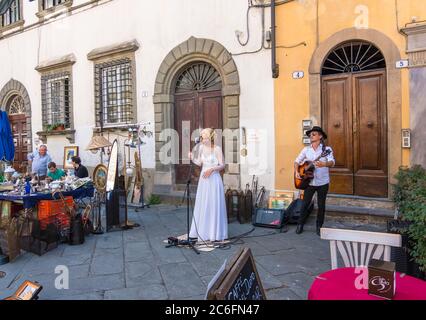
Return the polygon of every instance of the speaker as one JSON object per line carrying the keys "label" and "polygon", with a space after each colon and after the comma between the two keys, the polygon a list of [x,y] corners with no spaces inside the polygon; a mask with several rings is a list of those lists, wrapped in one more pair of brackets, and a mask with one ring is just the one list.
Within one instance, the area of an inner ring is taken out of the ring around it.
{"label": "speaker", "polygon": [[115,227],[121,227],[126,222],[127,210],[127,203],[126,194],[125,190],[116,189],[108,193],[107,192],[106,209],[106,227],[107,233],[111,229]]}
{"label": "speaker", "polygon": [[[287,209],[289,219],[288,223],[293,224],[297,224],[300,216],[302,212],[301,212],[303,208],[303,200],[301,199],[296,199],[291,203]],[[309,215],[313,210],[314,206],[314,202],[312,201],[309,206],[307,210]]]}
{"label": "speaker", "polygon": [[254,220],[253,221],[253,225],[257,226],[273,228],[281,228],[288,220],[288,215],[286,210],[280,209],[257,208],[255,214]]}

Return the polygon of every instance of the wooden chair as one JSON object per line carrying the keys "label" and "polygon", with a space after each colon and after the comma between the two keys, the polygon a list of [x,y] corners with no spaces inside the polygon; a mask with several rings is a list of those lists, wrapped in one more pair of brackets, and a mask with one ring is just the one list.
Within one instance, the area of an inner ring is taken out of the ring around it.
{"label": "wooden chair", "polygon": [[391,247],[401,247],[402,244],[401,235],[397,234],[383,233],[360,231],[341,229],[321,228],[321,239],[330,240],[330,248],[332,269],[336,269],[338,267],[337,258],[337,250],[339,251],[346,267],[368,266],[369,262],[371,258],[378,259],[382,259],[386,261],[390,261]]}

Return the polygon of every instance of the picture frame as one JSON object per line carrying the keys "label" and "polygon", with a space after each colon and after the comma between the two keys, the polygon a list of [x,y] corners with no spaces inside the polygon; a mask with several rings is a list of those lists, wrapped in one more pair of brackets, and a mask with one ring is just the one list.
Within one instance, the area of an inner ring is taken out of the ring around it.
{"label": "picture frame", "polygon": [[271,209],[287,209],[291,202],[288,199],[279,197],[269,197],[269,201],[268,208]]}
{"label": "picture frame", "polygon": [[106,187],[107,179],[108,169],[104,164],[100,164],[95,167],[93,174],[93,180],[95,187],[98,191],[105,191]]}
{"label": "picture frame", "polygon": [[64,148],[64,152],[63,169],[73,169],[73,164],[72,166],[71,158],[74,156],[78,156],[78,152],[79,150],[78,146],[65,146]]}
{"label": "picture frame", "polygon": [[279,192],[275,192],[275,197],[277,197],[291,199],[291,201],[294,200],[294,192],[292,191],[281,191]]}

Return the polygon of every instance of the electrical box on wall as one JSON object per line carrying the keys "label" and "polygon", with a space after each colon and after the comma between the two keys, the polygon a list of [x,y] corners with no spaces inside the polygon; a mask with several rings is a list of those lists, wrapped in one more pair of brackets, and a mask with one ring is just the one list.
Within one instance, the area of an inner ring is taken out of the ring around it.
{"label": "electrical box on wall", "polygon": [[308,145],[310,144],[310,140],[308,136],[306,135],[306,131],[312,128],[312,120],[306,119],[308,120],[302,120],[302,140],[303,144]]}
{"label": "electrical box on wall", "polygon": [[402,148],[411,148],[411,130],[409,129],[402,129]]}

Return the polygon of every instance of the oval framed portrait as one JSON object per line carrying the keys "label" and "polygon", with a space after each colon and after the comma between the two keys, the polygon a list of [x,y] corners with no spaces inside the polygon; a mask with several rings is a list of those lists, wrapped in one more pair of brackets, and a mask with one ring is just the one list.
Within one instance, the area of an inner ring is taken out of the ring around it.
{"label": "oval framed portrait", "polygon": [[107,179],[107,168],[104,164],[100,164],[96,166],[93,173],[93,181],[96,189],[99,190],[103,191],[106,189]]}

